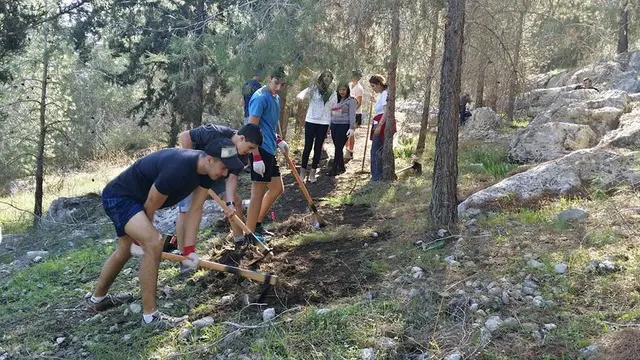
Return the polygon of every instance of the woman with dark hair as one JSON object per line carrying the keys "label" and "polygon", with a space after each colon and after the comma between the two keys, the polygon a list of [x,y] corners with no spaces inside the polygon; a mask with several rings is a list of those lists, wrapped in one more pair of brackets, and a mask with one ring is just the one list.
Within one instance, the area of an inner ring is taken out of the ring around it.
{"label": "woman with dark hair", "polygon": [[331,134],[335,149],[335,154],[333,164],[329,174],[331,176],[335,176],[346,171],[344,163],[343,149],[348,139],[354,135],[357,103],[356,99],[351,97],[348,83],[344,82],[339,84],[337,92],[337,105],[332,109],[331,116]]}
{"label": "woman with dark hair", "polygon": [[[371,137],[372,142],[371,151],[371,181],[378,181],[382,180],[382,164],[381,160],[382,150],[384,143],[384,138],[387,104],[387,82],[383,75],[374,75],[368,80],[373,89],[373,91],[379,95],[374,107],[375,115],[372,122]],[[395,134],[395,125],[393,131]]]}

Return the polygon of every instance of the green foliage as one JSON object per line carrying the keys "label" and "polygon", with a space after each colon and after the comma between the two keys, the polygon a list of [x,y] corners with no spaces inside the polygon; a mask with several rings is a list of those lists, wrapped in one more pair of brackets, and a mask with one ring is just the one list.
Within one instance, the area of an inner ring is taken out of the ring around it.
{"label": "green foliage", "polygon": [[475,163],[481,163],[485,171],[493,176],[497,179],[503,179],[511,171],[518,167],[516,164],[511,164],[506,161],[506,155],[500,152],[483,150],[473,150],[471,153],[471,161]]}

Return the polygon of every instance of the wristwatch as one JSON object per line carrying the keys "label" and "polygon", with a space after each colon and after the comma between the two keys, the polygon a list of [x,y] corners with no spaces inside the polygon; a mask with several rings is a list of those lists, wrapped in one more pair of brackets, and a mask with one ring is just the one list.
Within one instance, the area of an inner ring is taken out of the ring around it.
{"label": "wristwatch", "polygon": [[235,203],[232,201],[228,201],[227,203],[226,201],[226,206],[230,206],[231,205],[235,206]]}

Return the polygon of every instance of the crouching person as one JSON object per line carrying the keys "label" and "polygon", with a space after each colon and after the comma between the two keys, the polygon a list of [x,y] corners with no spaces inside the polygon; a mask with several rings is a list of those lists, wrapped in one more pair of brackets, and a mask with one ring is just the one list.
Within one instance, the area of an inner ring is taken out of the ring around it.
{"label": "crouching person", "polygon": [[[142,298],[143,318],[142,323],[160,329],[170,328],[184,321],[187,317],[177,318],[162,314],[157,310],[156,299],[158,268],[163,247],[162,237],[153,224],[154,213],[159,209],[173,206],[190,194],[194,193],[193,205],[200,204],[199,214],[202,212],[202,205],[214,180],[226,177],[230,170],[242,169],[243,165],[235,152],[224,148],[226,143],[220,143],[220,146],[209,149],[207,153],[198,150],[176,149],[167,149],[156,152],[141,158],[105,186],[102,195],[103,207],[114,224],[118,238],[118,247],[104,265],[92,296],[87,301],[87,310],[99,312],[120,305],[131,300],[131,295],[112,295],[107,292],[122,268],[131,257],[131,250],[139,245],[144,252],[139,271],[139,279]],[[195,205],[193,211],[187,214],[185,225],[185,239],[195,238],[199,227],[200,217]],[[185,260],[185,264],[194,267],[198,265],[199,257],[194,253]]]}

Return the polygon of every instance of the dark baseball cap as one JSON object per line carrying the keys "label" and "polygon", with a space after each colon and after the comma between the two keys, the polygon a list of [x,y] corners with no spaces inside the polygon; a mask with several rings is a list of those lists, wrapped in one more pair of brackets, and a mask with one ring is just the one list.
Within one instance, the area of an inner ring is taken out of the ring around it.
{"label": "dark baseball cap", "polygon": [[245,165],[242,162],[238,156],[237,149],[235,145],[231,140],[227,139],[222,139],[217,141],[216,141],[205,148],[205,152],[209,155],[216,158],[220,159],[230,171],[239,171],[243,169]]}

